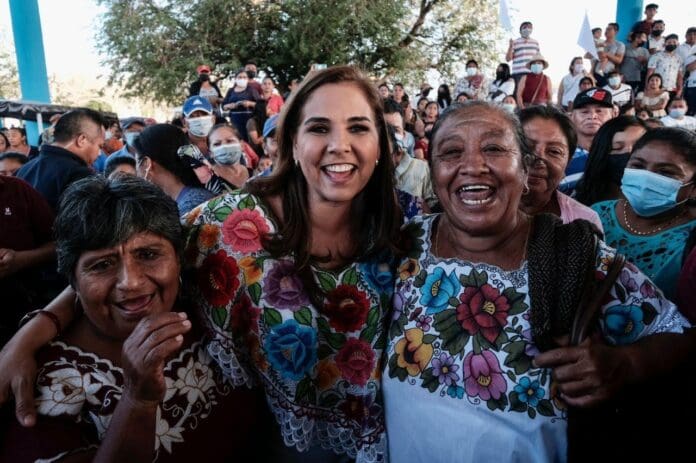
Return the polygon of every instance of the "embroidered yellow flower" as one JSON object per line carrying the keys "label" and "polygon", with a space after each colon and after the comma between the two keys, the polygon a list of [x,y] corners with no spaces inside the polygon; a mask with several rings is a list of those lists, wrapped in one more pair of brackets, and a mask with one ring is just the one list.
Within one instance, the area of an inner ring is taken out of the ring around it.
{"label": "embroidered yellow flower", "polygon": [[398,270],[400,278],[402,281],[406,280],[411,277],[417,275],[420,271],[420,267],[416,259],[410,258],[400,266],[399,266]]}
{"label": "embroidered yellow flower", "polygon": [[217,243],[219,236],[220,231],[218,226],[210,224],[205,224],[201,226],[198,239],[200,247],[206,249],[211,248]]}
{"label": "embroidered yellow flower", "polygon": [[317,364],[317,383],[319,390],[325,390],[333,386],[337,378],[341,377],[341,373],[338,367],[334,361],[328,359],[324,359]]}
{"label": "embroidered yellow flower", "polygon": [[397,365],[402,368],[405,368],[410,376],[416,376],[422,372],[427,366],[431,359],[433,354],[433,348],[431,344],[423,344],[423,338],[424,334],[422,330],[418,328],[413,328],[405,331],[405,337],[398,341],[395,347],[395,351],[397,355]]}
{"label": "embroidered yellow flower", "polygon": [[245,280],[245,284],[248,286],[258,282],[262,276],[262,270],[260,266],[259,267],[255,258],[250,256],[246,256],[238,261],[239,266],[242,268],[244,275]]}

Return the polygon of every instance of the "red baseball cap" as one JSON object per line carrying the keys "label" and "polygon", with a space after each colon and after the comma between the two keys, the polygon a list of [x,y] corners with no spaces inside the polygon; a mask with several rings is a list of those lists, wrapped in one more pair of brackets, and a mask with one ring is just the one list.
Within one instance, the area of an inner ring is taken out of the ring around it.
{"label": "red baseball cap", "polygon": [[207,65],[199,65],[197,68],[197,72],[198,74],[205,73],[209,73],[211,72],[211,68]]}

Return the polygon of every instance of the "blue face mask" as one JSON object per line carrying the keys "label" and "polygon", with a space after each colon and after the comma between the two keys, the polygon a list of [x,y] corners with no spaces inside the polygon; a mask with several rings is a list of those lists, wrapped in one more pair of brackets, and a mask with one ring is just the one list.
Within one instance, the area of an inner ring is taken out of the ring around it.
{"label": "blue face mask", "polygon": [[642,169],[625,168],[622,180],[621,190],[634,211],[641,217],[651,217],[667,211],[677,206],[677,196],[680,189],[692,183],[690,182],[683,184],[677,180]]}

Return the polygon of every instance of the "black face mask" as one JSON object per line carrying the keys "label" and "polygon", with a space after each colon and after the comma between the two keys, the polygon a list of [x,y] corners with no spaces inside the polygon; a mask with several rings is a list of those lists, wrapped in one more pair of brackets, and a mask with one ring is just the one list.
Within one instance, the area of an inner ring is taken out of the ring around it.
{"label": "black face mask", "polygon": [[655,37],[659,37],[663,32],[662,30],[653,30],[651,34]]}
{"label": "black face mask", "polygon": [[251,79],[255,78],[256,74],[256,72],[255,71],[247,70],[246,73],[249,79]]}
{"label": "black face mask", "polygon": [[673,45],[669,45],[665,46],[665,50],[668,52],[674,52],[672,51],[676,50],[677,46],[672,44]]}
{"label": "black face mask", "polygon": [[207,74],[203,74],[199,75],[199,81],[201,82],[205,82],[210,80],[210,76]]}
{"label": "black face mask", "polygon": [[502,71],[497,71],[496,74],[496,80],[501,81],[504,79],[505,75],[506,74]]}
{"label": "black face mask", "polygon": [[627,164],[630,157],[630,153],[619,153],[617,154],[610,154],[608,158],[608,165],[607,167],[609,175],[609,180],[616,185],[621,185],[621,181]]}

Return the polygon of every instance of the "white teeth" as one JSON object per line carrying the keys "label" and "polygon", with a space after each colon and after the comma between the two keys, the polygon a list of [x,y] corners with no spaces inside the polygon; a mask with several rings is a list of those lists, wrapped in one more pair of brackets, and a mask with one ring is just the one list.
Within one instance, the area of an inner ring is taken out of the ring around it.
{"label": "white teeth", "polygon": [[486,191],[491,189],[492,188],[486,185],[468,185],[462,187],[457,191],[462,192],[467,192],[471,191],[473,192],[482,191]]}
{"label": "white teeth", "polygon": [[331,172],[340,173],[347,172],[353,169],[355,167],[351,164],[331,164],[333,165],[328,165],[324,167],[327,171]]}
{"label": "white teeth", "polygon": [[461,199],[462,202],[467,205],[473,205],[473,206],[485,204],[491,201],[492,201],[492,197],[482,200],[477,200]]}

